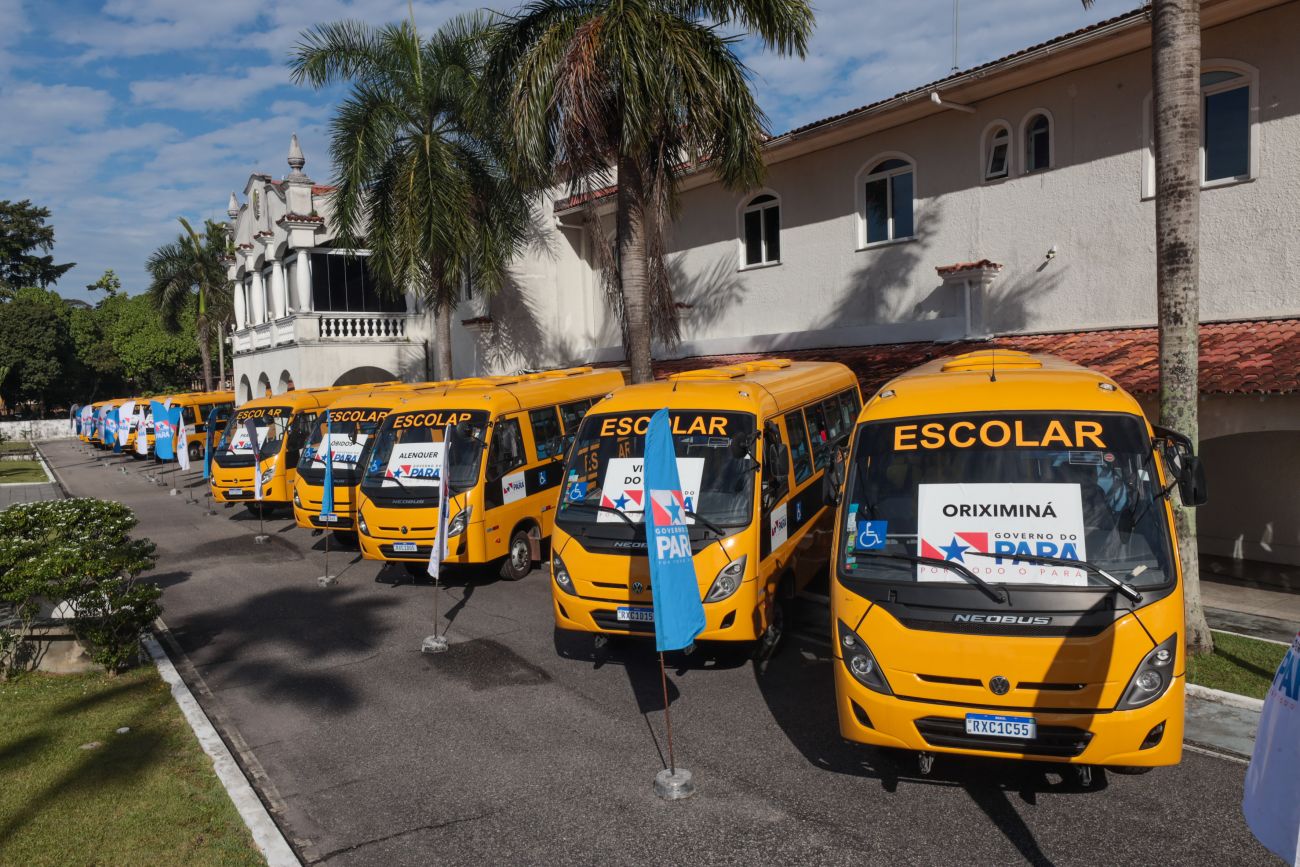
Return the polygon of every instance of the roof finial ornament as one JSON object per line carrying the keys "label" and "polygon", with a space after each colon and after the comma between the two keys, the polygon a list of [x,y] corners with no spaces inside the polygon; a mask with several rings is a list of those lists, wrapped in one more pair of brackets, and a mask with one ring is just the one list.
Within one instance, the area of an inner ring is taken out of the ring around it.
{"label": "roof finial ornament", "polygon": [[228,203],[227,213],[231,220],[235,220],[237,218],[240,206],[235,192],[232,191]]}
{"label": "roof finial ornament", "polygon": [[287,162],[291,169],[290,177],[303,177],[303,170],[306,160],[300,147],[296,133],[291,138]]}

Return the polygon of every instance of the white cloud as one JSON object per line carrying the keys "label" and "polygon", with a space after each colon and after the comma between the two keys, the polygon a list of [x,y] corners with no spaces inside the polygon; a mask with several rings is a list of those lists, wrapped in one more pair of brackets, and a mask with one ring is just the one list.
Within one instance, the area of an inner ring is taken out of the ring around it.
{"label": "white cloud", "polygon": [[139,80],[129,84],[134,103],[151,107],[196,111],[228,111],[242,108],[246,111],[252,109],[251,100],[269,89],[290,84],[288,69],[283,65],[268,65],[248,69],[242,75],[188,74],[162,79]]}
{"label": "white cloud", "polygon": [[72,16],[57,27],[57,34],[64,43],[87,46],[83,60],[161,54],[207,47],[239,48],[239,35],[255,25],[264,4],[259,0],[220,0],[216,2],[177,2],[173,0],[109,0],[97,16]]}
{"label": "white cloud", "polygon": [[112,94],[94,88],[61,84],[48,85],[36,82],[9,82],[0,87],[0,118],[5,118],[5,132],[0,137],[0,157],[13,150],[20,151],[31,146],[57,143],[71,132],[95,128],[103,123],[113,103]]}

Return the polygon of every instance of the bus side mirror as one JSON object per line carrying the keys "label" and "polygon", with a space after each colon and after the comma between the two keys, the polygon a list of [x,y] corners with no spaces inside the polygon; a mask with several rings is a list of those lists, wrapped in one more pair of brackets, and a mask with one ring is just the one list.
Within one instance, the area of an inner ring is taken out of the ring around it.
{"label": "bus side mirror", "polygon": [[1184,506],[1194,507],[1204,504],[1208,499],[1207,481],[1204,467],[1200,459],[1194,452],[1193,444],[1188,437],[1166,428],[1155,426],[1154,430],[1157,435],[1157,441],[1179,488],[1180,499]]}

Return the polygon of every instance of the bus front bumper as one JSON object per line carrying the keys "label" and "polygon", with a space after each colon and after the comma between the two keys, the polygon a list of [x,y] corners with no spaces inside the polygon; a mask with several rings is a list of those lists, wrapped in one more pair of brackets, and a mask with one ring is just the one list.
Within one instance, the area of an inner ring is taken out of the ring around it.
{"label": "bus front bumper", "polygon": [[[1127,710],[1072,711],[992,708],[988,706],[962,706],[954,702],[942,704],[881,694],[865,687],[846,671],[841,659],[834,658],[837,709],[842,736],[849,741],[899,749],[1035,761],[1110,766],[1154,767],[1178,764],[1181,758],[1184,722],[1184,677],[1177,677],[1162,697],[1142,708]],[[1027,741],[965,733],[967,713],[1034,718],[1038,737]]]}
{"label": "bus front bumper", "polygon": [[[550,575],[555,621],[558,629],[612,635],[654,637],[654,621],[620,619],[620,609],[624,610],[623,617],[636,616],[638,612],[653,612],[653,602],[648,589],[642,599],[623,601],[587,598],[568,593],[559,587]],[[705,628],[697,637],[697,641],[746,642],[757,640],[768,627],[763,618],[764,600],[754,600],[757,581],[750,579],[731,598],[715,603],[704,603]]]}

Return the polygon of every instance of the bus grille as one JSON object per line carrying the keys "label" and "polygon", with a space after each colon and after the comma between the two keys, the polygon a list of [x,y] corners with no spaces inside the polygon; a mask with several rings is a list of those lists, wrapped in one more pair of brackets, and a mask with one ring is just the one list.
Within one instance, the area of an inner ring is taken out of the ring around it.
{"label": "bus grille", "polygon": [[655,626],[653,622],[631,621],[621,621],[617,619],[617,613],[613,610],[594,610],[592,614],[593,619],[597,626],[603,629],[624,631],[638,633],[654,633]]}
{"label": "bus grille", "polygon": [[966,734],[964,720],[940,717],[925,717],[915,721],[915,726],[926,742],[934,746],[1067,758],[1078,757],[1091,741],[1092,733],[1081,729],[1062,726],[1037,726],[1037,738],[1030,740]]}

